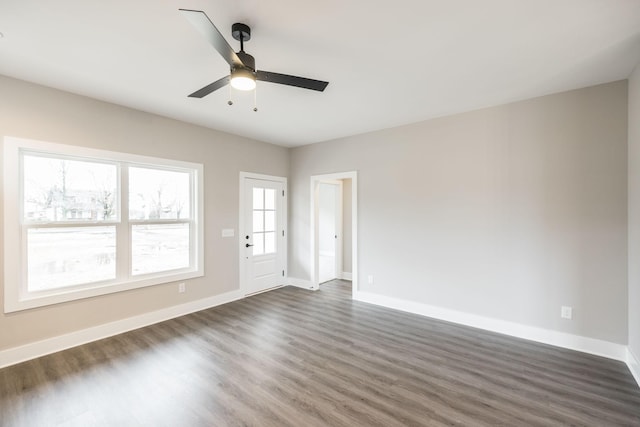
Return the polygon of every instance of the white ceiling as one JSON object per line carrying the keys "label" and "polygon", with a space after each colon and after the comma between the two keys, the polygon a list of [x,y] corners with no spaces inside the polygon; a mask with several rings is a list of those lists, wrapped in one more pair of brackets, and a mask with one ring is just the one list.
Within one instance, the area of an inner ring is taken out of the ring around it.
{"label": "white ceiling", "polygon": [[[0,74],[284,146],[302,145],[424,120],[430,118],[626,78],[640,59],[640,0],[324,0],[320,1],[278,0],[111,0],[0,0]],[[228,65],[179,12],[178,8],[204,10],[237,51],[240,44],[229,36],[232,22],[244,22],[252,27],[252,39],[244,49],[255,57],[258,69],[302,76],[331,82],[324,93],[260,82],[257,91],[258,113],[253,112],[253,95],[233,92],[234,106],[227,106],[229,91],[226,87],[200,100],[186,96],[228,73]]]}

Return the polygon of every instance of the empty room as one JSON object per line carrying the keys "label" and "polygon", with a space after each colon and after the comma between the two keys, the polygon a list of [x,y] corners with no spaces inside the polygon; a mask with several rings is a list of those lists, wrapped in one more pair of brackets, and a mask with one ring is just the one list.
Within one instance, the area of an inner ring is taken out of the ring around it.
{"label": "empty room", "polygon": [[402,0],[398,2],[296,2],[284,0],[83,1],[0,0],[0,236],[0,427],[81,426],[640,426],[640,0]]}

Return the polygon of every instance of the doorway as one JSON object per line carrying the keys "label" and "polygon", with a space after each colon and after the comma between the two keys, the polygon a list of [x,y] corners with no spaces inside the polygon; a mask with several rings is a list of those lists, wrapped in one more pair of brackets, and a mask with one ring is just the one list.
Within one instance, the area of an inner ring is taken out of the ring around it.
{"label": "doorway", "polygon": [[341,279],[343,270],[342,268],[343,262],[342,254],[343,244],[342,224],[343,214],[343,184],[342,180],[324,180],[319,183],[318,190],[318,269],[319,283],[321,284],[334,279]]}
{"label": "doorway", "polygon": [[286,178],[246,173],[241,173],[240,180],[239,252],[240,256],[240,288],[244,295],[249,295],[284,286],[286,281],[286,242],[285,238],[286,220]]}
{"label": "doorway", "polygon": [[[319,289],[319,284],[334,279],[343,279],[352,280],[352,296],[356,295],[358,287],[357,262],[357,171],[341,173],[311,176],[310,198],[311,200],[311,230],[310,234],[311,250],[311,289]],[[349,272],[343,272],[343,266],[348,263],[342,261],[346,259],[351,267]],[[349,218],[343,218],[348,206]]]}

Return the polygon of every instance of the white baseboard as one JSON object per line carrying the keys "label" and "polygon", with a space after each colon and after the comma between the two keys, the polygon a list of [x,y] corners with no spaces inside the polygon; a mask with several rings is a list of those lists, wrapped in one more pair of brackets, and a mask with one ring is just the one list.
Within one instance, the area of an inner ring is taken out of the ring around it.
{"label": "white baseboard", "polygon": [[[414,302],[392,298],[381,295],[358,291],[353,298],[360,301],[434,318],[557,346],[585,352],[626,362],[636,381],[640,387],[640,359],[626,346],[609,342],[510,322],[456,311]],[[16,347],[0,351],[0,368],[2,368],[73,347],[102,339],[181,316],[234,301],[244,297],[241,291],[237,290],[204,299],[187,303],[93,327]],[[288,285],[310,290],[315,290],[310,280],[288,278]]]}
{"label": "white baseboard", "polygon": [[202,310],[224,304],[243,298],[242,293],[238,290],[207,298],[155,311],[77,331],[55,337],[0,351],[0,368],[12,365],[49,354],[133,330]]}
{"label": "white baseboard", "polygon": [[415,302],[403,300],[366,292],[359,291],[353,296],[356,300],[386,307],[464,325],[525,339],[592,354],[626,362],[628,357],[627,346],[620,344],[526,325],[462,312]]}
{"label": "white baseboard", "polygon": [[341,278],[344,280],[352,281],[352,273],[350,272],[343,272],[340,274],[342,274]]}
{"label": "white baseboard", "polygon": [[626,362],[637,384],[640,386],[640,358],[636,357],[631,348],[627,347],[627,352],[626,356],[627,356]]}
{"label": "white baseboard", "polygon": [[317,285],[313,285],[312,281],[308,280],[291,277],[289,277],[287,282],[289,286],[299,287],[300,288],[308,290],[318,290],[319,287]]}

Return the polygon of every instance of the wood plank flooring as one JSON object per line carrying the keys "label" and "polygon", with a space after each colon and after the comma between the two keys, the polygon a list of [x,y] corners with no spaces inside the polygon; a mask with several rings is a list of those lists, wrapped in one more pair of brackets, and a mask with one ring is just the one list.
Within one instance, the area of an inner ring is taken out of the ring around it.
{"label": "wood plank flooring", "polygon": [[315,292],[287,287],[92,343],[0,370],[0,425],[5,426],[319,426],[640,426],[640,390],[623,363],[404,313],[350,300],[350,283],[334,280]]}

